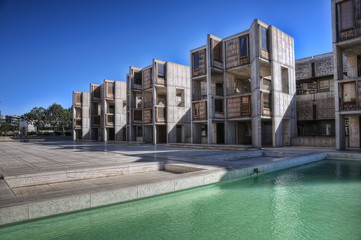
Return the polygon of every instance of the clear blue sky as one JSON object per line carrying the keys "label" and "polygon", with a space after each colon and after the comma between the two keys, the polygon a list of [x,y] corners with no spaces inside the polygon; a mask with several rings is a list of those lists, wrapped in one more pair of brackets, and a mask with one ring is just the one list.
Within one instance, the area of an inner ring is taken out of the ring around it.
{"label": "clear blue sky", "polygon": [[255,17],[282,30],[295,38],[295,54],[297,59],[332,51],[330,0],[317,0],[293,1],[289,0],[227,1],[195,1],[191,0],[179,1],[166,0],[162,1],[149,1],[127,0],[120,1],[96,0],[0,0],[0,109],[3,115],[24,114],[36,106],[47,107],[55,102],[67,108],[71,106],[73,90],[89,91],[89,83],[100,83],[105,79],[124,80],[130,65],[142,67],[150,65],[153,58],[189,65],[189,50],[204,45],[208,32],[222,38],[248,29]]}

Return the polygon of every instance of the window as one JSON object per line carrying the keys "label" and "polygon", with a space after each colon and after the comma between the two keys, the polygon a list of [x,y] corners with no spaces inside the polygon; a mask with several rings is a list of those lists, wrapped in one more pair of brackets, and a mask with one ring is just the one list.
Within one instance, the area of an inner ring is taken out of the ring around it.
{"label": "window", "polygon": [[138,137],[142,137],[143,133],[142,135],[142,127],[141,126],[137,126],[136,131],[136,136]]}
{"label": "window", "polygon": [[98,98],[100,98],[100,87],[98,86],[94,86],[93,93],[93,97]]}
{"label": "window", "polygon": [[194,55],[193,53],[193,67],[194,69],[192,70],[199,70],[199,53],[195,53]]}
{"label": "window", "polygon": [[288,69],[283,67],[281,67],[281,71],[282,77],[281,75],[282,81],[282,92],[285,93],[289,94],[289,78]]}
{"label": "window", "polygon": [[248,55],[248,36],[243,36],[245,37],[241,37],[240,40],[240,58],[247,57]]}
{"label": "window", "polygon": [[315,64],[313,61],[311,64],[312,77],[315,77]]}
{"label": "window", "polygon": [[115,106],[113,105],[109,105],[109,109],[108,113],[112,113],[113,115],[115,112]]}
{"label": "window", "polygon": [[202,125],[201,128],[201,135],[202,137],[206,137],[207,135],[207,125]]}
{"label": "window", "polygon": [[135,71],[134,78],[134,84],[141,85],[142,83],[142,78],[141,80],[142,76],[142,72],[140,71],[136,72]]}
{"label": "window", "polygon": [[344,84],[343,85],[343,102],[348,103],[352,103],[356,101],[355,83],[346,83]]}
{"label": "window", "polygon": [[361,77],[361,55],[357,55],[357,77]]}
{"label": "window", "polygon": [[339,6],[340,14],[340,30],[342,31],[346,30],[353,29],[353,11],[352,0],[348,0],[350,1],[345,1],[339,4],[340,8]]}
{"label": "window", "polygon": [[216,83],[216,95],[219,96],[223,96],[223,84],[219,83]]}
{"label": "window", "polygon": [[178,107],[184,107],[185,103],[184,102],[184,89],[176,89],[176,102]]}
{"label": "window", "polygon": [[317,106],[315,105],[313,105],[313,119],[316,119],[317,117]]}
{"label": "window", "polygon": [[216,99],[215,102],[215,112],[222,113],[223,113],[223,100],[221,99]]}
{"label": "window", "polygon": [[213,41],[214,46],[213,49],[213,59],[217,61],[222,62],[222,43],[220,42]]}
{"label": "window", "polygon": [[271,94],[267,93],[264,92],[263,95],[263,108],[270,109],[271,109],[271,100],[270,102],[271,98]]}
{"label": "window", "polygon": [[261,27],[261,48],[264,50],[268,51],[267,40],[268,42],[267,31],[265,28]]}
{"label": "window", "polygon": [[320,80],[319,83],[319,90],[320,92],[324,92],[329,91],[330,84],[329,80]]}
{"label": "window", "polygon": [[158,63],[158,78],[164,78],[165,76],[165,64]]}
{"label": "window", "polygon": [[76,123],[77,126],[81,126],[82,125],[82,121],[81,120],[77,120]]}

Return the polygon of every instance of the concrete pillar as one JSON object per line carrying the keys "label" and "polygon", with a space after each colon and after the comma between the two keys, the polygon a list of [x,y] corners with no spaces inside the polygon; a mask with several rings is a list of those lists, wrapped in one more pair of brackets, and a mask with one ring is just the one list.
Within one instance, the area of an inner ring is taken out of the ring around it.
{"label": "concrete pillar", "polygon": [[340,115],[340,111],[339,100],[340,97],[338,80],[341,75],[342,75],[343,69],[343,55],[342,50],[335,45],[333,46],[334,60],[334,86],[335,92],[334,90],[335,98],[335,133],[336,149],[340,150],[345,149],[345,117],[342,115]]}
{"label": "concrete pillar", "polygon": [[115,110],[114,115],[115,113],[114,119],[115,141],[120,141],[122,137],[121,130],[122,126],[121,121],[121,117],[123,105],[123,101],[121,99],[121,86],[119,81],[115,81],[114,84],[115,89],[114,104]]}
{"label": "concrete pillar", "polygon": [[88,92],[83,92],[82,95],[82,139],[85,140],[90,140],[90,93]]}
{"label": "concrete pillar", "polygon": [[211,39],[209,34],[208,33],[207,40],[206,55],[206,59],[207,67],[206,65],[207,71],[207,98],[207,140],[208,144],[212,144],[213,142],[213,123],[212,125],[214,111],[213,106],[212,90],[211,85],[212,80],[211,67],[211,60],[210,56],[211,48],[210,41]]}
{"label": "concrete pillar", "polygon": [[261,119],[260,84],[260,75],[259,71],[260,67],[259,58],[259,28],[258,21],[254,21],[251,27],[250,32],[250,37],[249,41],[250,45],[250,53],[251,75],[251,90],[252,96],[251,94],[252,127],[252,143],[253,147],[258,148],[262,148],[262,140]]}
{"label": "concrete pillar", "polygon": [[349,120],[349,145],[350,147],[359,148],[360,146],[360,118],[358,115],[354,116],[350,116],[352,115],[348,116]]}

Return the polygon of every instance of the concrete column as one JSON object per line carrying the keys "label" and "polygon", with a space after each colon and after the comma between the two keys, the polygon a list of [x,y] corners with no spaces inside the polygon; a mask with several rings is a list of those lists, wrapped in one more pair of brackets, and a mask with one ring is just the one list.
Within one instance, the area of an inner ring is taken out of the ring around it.
{"label": "concrete column", "polygon": [[212,144],[213,142],[213,125],[212,123],[214,110],[213,107],[212,89],[211,86],[212,77],[211,70],[211,60],[210,56],[211,48],[210,41],[211,39],[209,33],[207,37],[206,57],[206,61],[207,65],[206,64],[207,72],[207,138],[208,144]]}
{"label": "concrete column", "polygon": [[250,36],[249,40],[250,46],[250,53],[251,75],[251,93],[252,93],[251,97],[252,129],[252,143],[253,147],[258,148],[262,148],[262,139],[261,122],[261,118],[260,85],[260,75],[259,71],[260,67],[259,58],[259,28],[258,21],[254,21],[251,27],[250,32]]}
{"label": "concrete column", "polygon": [[336,149],[340,150],[345,149],[345,117],[342,115],[340,115],[340,111],[339,100],[340,96],[338,80],[341,75],[343,71],[343,54],[341,49],[339,48],[334,44],[333,48],[334,58],[334,80],[335,108],[335,133]]}
{"label": "concrete column", "polygon": [[121,98],[121,86],[119,81],[115,81],[114,84],[115,89],[114,104],[115,110],[114,115],[115,113],[114,119],[115,141],[120,141],[122,136],[121,133],[121,117],[123,104]]}
{"label": "concrete column", "polygon": [[82,95],[82,135],[82,139],[85,140],[90,140],[90,93],[88,92],[83,92]]}
{"label": "concrete column", "polygon": [[348,116],[349,120],[349,145],[350,147],[359,148],[360,146],[360,118],[357,114],[356,116]]}
{"label": "concrete column", "polygon": [[152,73],[153,77],[152,85],[153,91],[152,90],[153,96],[153,115],[152,113],[153,121],[153,144],[157,144],[157,128],[155,122],[156,124],[156,108],[155,108],[157,97],[157,93],[155,85],[156,77],[157,76],[155,70],[155,64],[153,59],[153,69]]}

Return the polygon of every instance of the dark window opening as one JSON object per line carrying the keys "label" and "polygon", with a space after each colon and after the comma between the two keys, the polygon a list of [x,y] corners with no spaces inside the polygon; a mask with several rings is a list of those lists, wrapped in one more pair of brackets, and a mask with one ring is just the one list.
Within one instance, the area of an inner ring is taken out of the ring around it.
{"label": "dark window opening", "polygon": [[311,63],[312,75],[312,77],[315,77],[315,63]]}
{"label": "dark window opening", "polygon": [[223,84],[219,83],[216,83],[216,95],[219,96],[223,96],[224,95],[223,92]]}
{"label": "dark window opening", "polygon": [[115,111],[115,106],[113,105],[109,105],[109,113],[113,113],[114,115]]}
{"label": "dark window opening", "polygon": [[215,112],[222,113],[223,113],[223,100],[221,99],[216,99],[215,102]]}
{"label": "dark window opening", "polygon": [[158,63],[158,78],[164,78],[165,76],[165,64]]}
{"label": "dark window opening", "polygon": [[194,70],[199,70],[199,53],[195,53],[194,55],[193,53],[193,66]]}
{"label": "dark window opening", "polygon": [[249,56],[248,55],[248,37],[246,36],[242,37],[240,39],[240,56],[241,58]]}
{"label": "dark window opening", "polygon": [[317,117],[317,106],[315,105],[313,105],[313,119],[316,119]]}
{"label": "dark window opening", "polygon": [[206,137],[207,135],[207,125],[202,125],[201,130],[201,135],[202,137]]}
{"label": "dark window opening", "polygon": [[271,109],[271,94],[267,93],[263,93],[263,108],[270,109]]}
{"label": "dark window opening", "polygon": [[357,55],[357,76],[360,77],[361,77],[361,55]]}
{"label": "dark window opening", "polygon": [[265,28],[261,27],[261,48],[264,50],[268,51],[268,47],[267,44],[268,46],[267,41],[268,43],[267,30]]}
{"label": "dark window opening", "polygon": [[213,56],[214,60],[221,62],[222,62],[222,46],[221,42],[218,42],[218,43],[214,41]]}
{"label": "dark window opening", "polygon": [[134,84],[141,85],[142,83],[142,78],[141,80],[142,76],[142,72],[140,71],[136,72],[135,71],[134,78]]}

